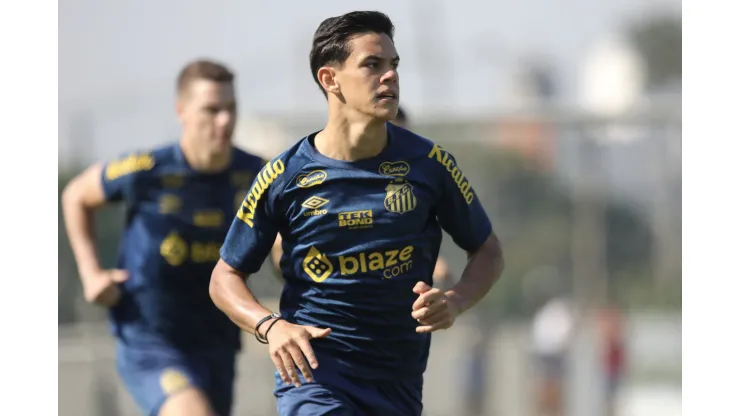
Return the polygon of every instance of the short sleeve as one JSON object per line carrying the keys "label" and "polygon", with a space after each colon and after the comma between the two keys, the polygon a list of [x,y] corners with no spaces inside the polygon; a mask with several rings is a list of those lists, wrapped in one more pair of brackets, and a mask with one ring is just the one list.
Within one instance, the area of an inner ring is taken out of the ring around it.
{"label": "short sleeve", "polygon": [[452,155],[435,144],[428,157],[439,163],[441,171],[437,177],[441,177],[441,195],[437,209],[438,220],[443,229],[452,237],[454,242],[462,249],[468,251],[475,251],[485,242],[492,232],[492,225],[482,205],[476,195],[469,181],[465,176]]}
{"label": "short sleeve", "polygon": [[143,172],[151,170],[154,166],[155,162],[151,154],[131,154],[104,164],[101,178],[104,194],[107,201],[114,202],[124,200],[130,200],[134,194],[134,188],[137,175]]}
{"label": "short sleeve", "polygon": [[275,200],[278,193],[277,180],[285,171],[284,163],[279,159],[267,163],[258,174],[231,224],[220,253],[223,260],[233,268],[243,273],[252,274],[258,272],[272,248],[278,232],[279,217],[275,210]]}

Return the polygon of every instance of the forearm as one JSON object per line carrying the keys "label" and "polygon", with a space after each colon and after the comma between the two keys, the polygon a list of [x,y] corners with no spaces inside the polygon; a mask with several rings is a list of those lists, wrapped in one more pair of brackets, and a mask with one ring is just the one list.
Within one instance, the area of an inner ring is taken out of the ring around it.
{"label": "forearm", "polygon": [[282,249],[279,245],[275,245],[272,249],[270,256],[270,262],[272,267],[273,273],[278,280],[282,283],[284,283],[282,276],[282,272],[280,266],[280,262],[282,255]]}
{"label": "forearm", "polygon": [[209,291],[214,304],[222,311],[238,326],[243,330],[253,334],[256,324],[263,318],[272,313],[271,311],[262,306],[249,289],[245,282],[246,279],[232,269],[221,260],[217,265],[212,274]]}
{"label": "forearm", "polygon": [[497,237],[493,233],[486,242],[474,253],[469,256],[468,262],[459,281],[450,290],[446,292],[446,296],[453,301],[461,313],[471,308],[485,296],[500,277],[504,266],[502,251],[500,243]]}
{"label": "forearm", "polygon": [[65,190],[62,200],[62,205],[66,230],[72,251],[83,283],[91,276],[95,275],[101,268],[96,249],[93,223],[94,215],[93,209],[85,207],[81,200],[75,194],[73,189],[69,190]]}
{"label": "forearm", "polygon": [[282,246],[282,239],[280,234],[278,234],[271,250],[270,257],[270,261],[275,277],[279,280],[281,284],[285,282],[284,281],[280,265],[280,261],[282,257],[283,253]]}

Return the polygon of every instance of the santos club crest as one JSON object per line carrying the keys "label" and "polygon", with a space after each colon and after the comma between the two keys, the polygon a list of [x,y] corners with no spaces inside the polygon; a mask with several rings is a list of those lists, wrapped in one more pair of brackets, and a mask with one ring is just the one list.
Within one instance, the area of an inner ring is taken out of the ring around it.
{"label": "santos club crest", "polygon": [[413,210],[417,204],[417,200],[413,192],[413,186],[405,180],[398,178],[390,182],[385,189],[386,191],[386,196],[384,202],[385,207],[388,211],[401,214]]}

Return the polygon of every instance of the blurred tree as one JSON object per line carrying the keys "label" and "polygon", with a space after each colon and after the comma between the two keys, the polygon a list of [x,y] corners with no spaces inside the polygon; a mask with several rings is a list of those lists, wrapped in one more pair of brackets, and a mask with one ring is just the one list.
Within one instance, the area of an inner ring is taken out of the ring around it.
{"label": "blurred tree", "polygon": [[[475,184],[477,193],[493,220],[496,231],[503,240],[506,264],[504,275],[494,291],[484,300],[484,306],[478,309],[483,315],[530,315],[536,306],[537,299],[528,299],[523,290],[523,279],[531,272],[544,266],[554,266],[558,271],[558,292],[567,293],[571,291],[571,250],[573,202],[569,191],[552,174],[535,169],[530,161],[512,153],[492,151],[477,144],[455,143],[455,156]],[[610,199],[606,206],[607,268],[612,285],[617,286],[650,277],[653,237],[650,227],[639,213],[622,203]]]}
{"label": "blurred tree", "polygon": [[658,87],[681,80],[682,74],[682,24],[680,16],[657,16],[633,23],[628,30],[630,39],[642,56],[647,67],[647,78],[648,88]]}

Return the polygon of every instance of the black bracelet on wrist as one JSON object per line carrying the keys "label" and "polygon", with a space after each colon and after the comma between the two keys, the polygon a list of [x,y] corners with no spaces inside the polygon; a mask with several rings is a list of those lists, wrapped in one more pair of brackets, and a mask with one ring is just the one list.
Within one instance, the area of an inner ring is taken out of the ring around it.
{"label": "black bracelet on wrist", "polygon": [[257,341],[263,344],[267,344],[267,342],[266,338],[261,336],[259,332],[259,328],[262,327],[260,326],[271,319],[280,318],[280,315],[277,313],[273,313],[263,318],[259,321],[258,322],[255,327],[255,337]]}
{"label": "black bracelet on wrist", "polygon": [[265,332],[264,339],[266,344],[270,342],[267,339],[269,332],[276,323],[281,320],[283,320],[285,319],[280,316],[279,316],[270,323]]}

